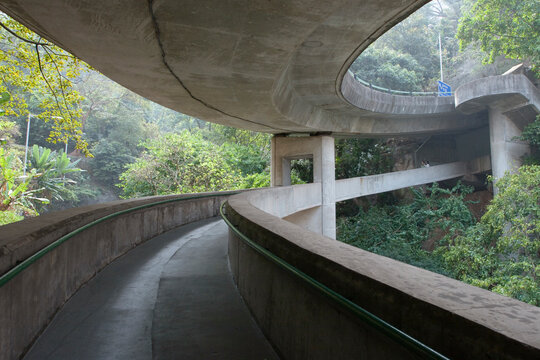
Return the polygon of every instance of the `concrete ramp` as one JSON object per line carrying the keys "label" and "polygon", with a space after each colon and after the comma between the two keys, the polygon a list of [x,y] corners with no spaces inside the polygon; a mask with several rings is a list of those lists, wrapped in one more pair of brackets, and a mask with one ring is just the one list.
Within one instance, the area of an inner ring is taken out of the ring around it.
{"label": "concrete ramp", "polygon": [[237,291],[230,274],[227,258],[227,227],[223,222],[212,219],[190,224],[168,232],[144,243],[108,266],[70,299],[28,353],[24,359],[131,359],[274,359],[278,358],[252,319]]}

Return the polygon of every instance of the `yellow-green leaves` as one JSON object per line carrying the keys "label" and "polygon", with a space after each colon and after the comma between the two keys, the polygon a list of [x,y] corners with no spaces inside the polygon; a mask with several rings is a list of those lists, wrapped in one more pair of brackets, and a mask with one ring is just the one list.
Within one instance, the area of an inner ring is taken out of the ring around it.
{"label": "yellow-green leaves", "polygon": [[76,148],[81,150],[86,156],[90,156],[86,142],[82,137],[80,103],[83,97],[72,87],[72,80],[78,76],[85,65],[72,55],[55,46],[50,44],[28,29],[5,15],[1,13],[0,20],[6,28],[0,29],[0,92],[8,92],[12,95],[9,100],[5,102],[3,108],[5,115],[15,117],[27,117],[29,112],[29,104],[34,110],[32,115],[46,122],[51,122],[53,126],[48,140],[53,143],[59,142],[64,143],[72,139],[76,144]]}

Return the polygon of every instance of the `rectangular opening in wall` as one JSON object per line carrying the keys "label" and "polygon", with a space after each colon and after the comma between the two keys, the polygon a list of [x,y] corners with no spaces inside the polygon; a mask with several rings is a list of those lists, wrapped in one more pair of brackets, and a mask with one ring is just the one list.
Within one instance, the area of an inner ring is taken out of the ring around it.
{"label": "rectangular opening in wall", "polygon": [[300,159],[291,159],[291,183],[292,185],[308,183],[313,183],[313,158],[304,158]]}

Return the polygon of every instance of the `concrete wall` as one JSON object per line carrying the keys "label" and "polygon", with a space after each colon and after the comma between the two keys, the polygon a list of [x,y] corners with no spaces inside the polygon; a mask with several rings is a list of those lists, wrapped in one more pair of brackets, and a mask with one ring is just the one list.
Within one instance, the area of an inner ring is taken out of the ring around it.
{"label": "concrete wall", "polygon": [[[536,307],[424,270],[361,250],[343,243],[333,241],[258,209],[251,201],[253,197],[272,196],[272,192],[266,189],[263,193],[251,192],[231,197],[227,207],[228,218],[248,237],[307,274],[379,317],[452,359],[527,359],[540,358],[540,308]],[[282,356],[287,359],[409,359],[416,357],[356,319],[352,314],[261,256],[230,232],[229,253],[231,268],[239,290],[262,330]]]}
{"label": "concrete wall", "polygon": [[[220,203],[227,198],[229,193],[223,192],[211,197],[174,202],[136,211],[107,220],[82,232],[47,254],[10,281],[0,289],[0,360],[17,359],[25,352],[63,304],[84,284],[105,266],[134,247],[159,234],[187,223],[218,215]],[[0,273],[4,273],[16,264],[66,234],[92,221],[114,212],[162,200],[185,197],[176,195],[121,201],[80,208],[49,214],[0,227]]]}
{"label": "concrete wall", "polygon": [[487,126],[456,136],[456,148],[458,159],[461,161],[468,161],[483,156],[490,155],[490,143],[489,126]]}

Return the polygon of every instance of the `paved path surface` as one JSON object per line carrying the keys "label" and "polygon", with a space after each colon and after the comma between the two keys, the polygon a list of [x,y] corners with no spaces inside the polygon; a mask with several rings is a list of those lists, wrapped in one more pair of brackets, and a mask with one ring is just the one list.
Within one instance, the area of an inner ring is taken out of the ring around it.
{"label": "paved path surface", "polygon": [[104,269],[72,298],[63,308],[26,356],[25,360],[122,359],[278,359],[251,317],[235,287],[227,264],[227,229],[225,223],[213,219],[187,225],[157,237],[136,248]]}

